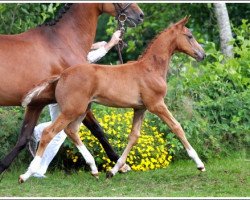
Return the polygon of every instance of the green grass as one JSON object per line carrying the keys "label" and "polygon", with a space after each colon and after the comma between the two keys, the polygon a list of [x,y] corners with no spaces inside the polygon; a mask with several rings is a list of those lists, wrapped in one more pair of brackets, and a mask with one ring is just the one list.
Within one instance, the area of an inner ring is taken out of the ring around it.
{"label": "green grass", "polygon": [[250,162],[243,158],[232,156],[231,158],[217,159],[206,163],[207,172],[201,173],[195,169],[194,163],[188,160],[180,161],[171,164],[169,168],[144,172],[130,172],[126,174],[118,174],[110,180],[105,180],[105,173],[101,173],[99,181],[95,180],[88,172],[80,172],[69,175],[66,175],[61,171],[48,172],[46,179],[31,178],[25,183],[21,185],[17,183],[17,179],[20,173],[25,171],[13,169],[5,173],[4,177],[0,183],[0,196],[3,197],[245,197],[250,196]]}

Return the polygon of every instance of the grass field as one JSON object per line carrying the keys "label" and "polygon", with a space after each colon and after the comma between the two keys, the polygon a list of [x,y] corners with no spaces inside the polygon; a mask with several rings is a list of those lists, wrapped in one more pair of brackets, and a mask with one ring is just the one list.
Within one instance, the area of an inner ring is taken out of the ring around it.
{"label": "grass field", "polygon": [[31,178],[25,183],[21,185],[17,183],[17,179],[20,173],[25,171],[22,169],[16,169],[6,172],[0,184],[0,196],[3,197],[250,197],[250,162],[239,156],[232,156],[231,158],[217,159],[206,163],[207,172],[201,173],[195,169],[194,163],[188,160],[172,163],[169,168],[144,172],[130,172],[126,174],[118,174],[110,180],[105,180],[105,173],[101,173],[99,181],[95,180],[88,172],[80,172],[70,175],[66,175],[61,171],[48,172],[46,179]]}

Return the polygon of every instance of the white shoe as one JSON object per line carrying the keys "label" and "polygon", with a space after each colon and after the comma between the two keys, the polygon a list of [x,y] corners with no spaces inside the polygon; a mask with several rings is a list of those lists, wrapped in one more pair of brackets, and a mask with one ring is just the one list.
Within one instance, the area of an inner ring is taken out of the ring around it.
{"label": "white shoe", "polygon": [[34,173],[32,176],[36,178],[48,178],[46,176],[38,173]]}

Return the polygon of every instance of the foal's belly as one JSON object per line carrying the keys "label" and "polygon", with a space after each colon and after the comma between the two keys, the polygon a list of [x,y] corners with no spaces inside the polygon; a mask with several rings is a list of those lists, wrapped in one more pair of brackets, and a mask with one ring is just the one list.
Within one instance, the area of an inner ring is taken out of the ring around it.
{"label": "foal's belly", "polygon": [[92,99],[94,100],[92,101],[106,106],[124,108],[136,108],[144,106],[143,102],[142,101],[140,93],[140,89],[137,82],[137,79],[132,79],[134,78],[129,77],[129,74],[123,73],[122,75],[118,73],[115,74],[113,73],[117,71],[110,71],[112,72],[101,74],[100,79],[98,76],[98,84],[96,87],[96,89]]}
{"label": "foal's belly", "polygon": [[121,94],[120,96],[119,94],[115,96],[113,95],[99,95],[96,97],[94,97],[92,101],[97,103],[103,105],[111,107],[122,108],[137,108],[144,107],[144,105],[141,100],[139,96],[137,95],[133,96],[129,96],[129,94],[123,95]]}

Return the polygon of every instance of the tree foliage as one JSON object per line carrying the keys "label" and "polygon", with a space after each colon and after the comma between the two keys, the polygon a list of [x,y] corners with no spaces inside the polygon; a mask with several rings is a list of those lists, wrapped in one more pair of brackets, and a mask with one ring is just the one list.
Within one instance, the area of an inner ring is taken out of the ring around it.
{"label": "tree foliage", "polygon": [[7,4],[0,4],[0,33],[3,34],[15,34],[20,33],[31,28],[35,27],[45,21],[46,19],[53,18],[57,9],[60,5],[61,4],[55,3],[45,4],[23,3],[9,3]]}
{"label": "tree foliage", "polygon": [[[124,60],[135,60],[143,51],[155,35],[167,27],[172,23],[176,22],[187,15],[191,15],[190,19],[187,25],[193,33],[200,43],[205,43],[205,41],[210,41],[215,43],[217,49],[219,49],[220,44],[219,41],[219,32],[216,18],[213,7],[212,3],[142,3],[144,4],[139,4],[145,14],[145,18],[143,23],[135,28],[127,28],[127,31],[125,35],[125,40],[128,44],[128,47],[123,50],[123,54]],[[249,12],[250,8],[250,4],[233,4],[227,4],[229,15],[230,20],[233,25],[239,26],[242,19],[248,19],[250,16]],[[107,31],[108,36],[102,31],[100,36],[97,31],[97,40],[108,40],[116,28],[117,24],[114,18],[109,18],[109,22],[107,18],[102,18],[101,16],[100,21],[103,24],[107,24]],[[107,56],[100,61],[103,63],[116,63],[117,58],[117,54],[114,50]],[[239,15],[242,16],[240,19]]]}

